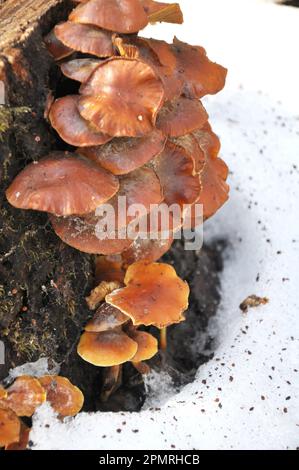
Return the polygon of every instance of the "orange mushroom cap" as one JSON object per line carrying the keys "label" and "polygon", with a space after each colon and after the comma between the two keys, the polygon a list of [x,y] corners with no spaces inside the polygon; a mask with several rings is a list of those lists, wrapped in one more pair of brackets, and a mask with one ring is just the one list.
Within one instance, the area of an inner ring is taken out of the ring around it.
{"label": "orange mushroom cap", "polygon": [[85,331],[90,332],[96,333],[105,331],[112,330],[122,325],[131,319],[116,308],[104,302],[97,310],[95,314],[91,320],[87,323],[85,327]]}
{"label": "orange mushroom cap", "polygon": [[70,48],[65,45],[57,38],[53,28],[53,30],[44,37],[44,41],[47,49],[52,56],[53,56],[55,60],[59,60],[69,56],[74,53],[74,50]]}
{"label": "orange mushroom cap", "polygon": [[159,328],[165,327],[174,323],[178,323],[184,320],[183,312],[188,306],[189,286],[178,277],[173,267],[169,265],[161,263],[149,263],[145,261],[140,261],[129,266],[125,278],[126,287],[114,291],[106,297],[106,302],[119,309],[131,318],[134,325],[154,325]]}
{"label": "orange mushroom cap", "polygon": [[153,0],[140,0],[148,16],[148,18],[151,23],[158,22],[163,22],[179,24],[183,24],[183,16],[182,12],[178,3],[167,3],[157,2]]}
{"label": "orange mushroom cap", "polygon": [[77,350],[78,354],[86,361],[97,366],[106,367],[110,367],[124,363],[132,359],[136,353],[138,347],[137,343],[130,338],[126,334],[121,331],[113,330],[106,331],[97,333],[85,332],[81,337]]}
{"label": "orange mushroom cap", "polygon": [[143,137],[129,138],[124,137],[114,139],[107,143],[108,144],[92,147],[87,147],[77,150],[79,153],[101,165],[104,168],[116,175],[126,174],[142,166],[161,152],[165,146],[166,138],[161,131],[155,129],[149,134]]}
{"label": "orange mushroom cap", "polygon": [[4,388],[0,386],[0,400],[7,398],[7,392]]}
{"label": "orange mushroom cap", "polygon": [[133,362],[139,362],[151,359],[158,351],[158,343],[157,339],[150,334],[146,332],[136,330],[129,333],[130,337],[137,343],[138,347],[137,352],[131,360]]}
{"label": "orange mushroom cap", "polygon": [[200,98],[207,94],[214,94],[220,91],[224,87],[227,73],[227,69],[209,60],[204,49],[199,46],[192,46],[180,41],[175,37],[173,41],[173,50],[177,58],[177,72],[185,81],[184,92],[189,98]]}
{"label": "orange mushroom cap", "polygon": [[29,437],[31,429],[25,425],[21,420],[20,422],[20,432],[19,436],[18,441],[10,444],[5,447],[5,450],[10,451],[19,451],[26,450],[28,445],[29,439]]}
{"label": "orange mushroom cap", "polygon": [[107,294],[111,293],[114,290],[122,286],[121,285],[118,281],[112,280],[114,281],[109,281],[103,280],[95,287],[85,299],[90,310],[95,310],[99,305],[105,298]]}
{"label": "orange mushroom cap", "polygon": [[56,26],[54,30],[56,36],[63,44],[72,49],[83,53],[92,54],[99,57],[109,57],[114,53],[112,41],[111,39],[112,33],[100,29],[94,26],[67,21]]}
{"label": "orange mushroom cap", "polygon": [[81,59],[76,59],[65,62],[60,66],[62,73],[69,78],[83,83],[87,81],[91,75],[102,62],[102,60],[96,59],[86,58]]}
{"label": "orange mushroom cap", "polygon": [[[0,408],[0,447],[7,447],[12,444],[19,441],[21,429],[21,422],[17,416],[12,410],[4,408]],[[137,349],[137,344],[136,347]]]}
{"label": "orange mushroom cap", "polygon": [[90,24],[112,31],[127,34],[135,33],[144,28],[148,23],[148,18],[139,0],[91,0],[86,3],[83,3],[73,10],[69,16],[71,21],[83,24]]}
{"label": "orange mushroom cap", "polygon": [[148,65],[138,60],[119,57],[115,57],[101,64],[95,71],[87,82],[81,86],[80,92],[82,96],[79,102],[79,111],[83,118],[91,122],[104,133],[118,137],[132,137],[141,136],[152,131],[156,120],[156,116],[162,104],[164,97],[164,89],[162,83],[152,68]]}
{"label": "orange mushroom cap", "polygon": [[61,216],[76,214],[87,214],[93,211],[100,205],[112,197],[118,189],[119,185],[118,181],[116,177],[92,162],[81,157],[64,152],[55,152],[35,163],[31,163],[17,176],[6,191],[6,196],[9,202],[15,207],[23,209],[30,209],[44,211]]}
{"label": "orange mushroom cap", "polygon": [[[37,379],[29,376],[19,376],[14,382],[7,390],[7,398],[0,401],[0,407],[6,408],[10,408],[17,416],[24,416],[31,417],[34,413],[37,408],[45,401],[46,397],[45,391],[40,384]],[[18,440],[12,441],[17,442]]]}
{"label": "orange mushroom cap", "polygon": [[123,262],[127,265],[132,264],[137,261],[144,260],[150,262],[156,261],[164,255],[170,248],[173,242],[173,238],[171,234],[169,234],[169,238],[163,239],[157,239],[146,238],[148,239],[137,238],[130,247],[123,251],[121,255]]}
{"label": "orange mushroom cap", "polygon": [[83,405],[84,401],[84,397],[82,393],[79,388],[74,385],[65,377],[57,376],[46,375],[38,379],[43,388],[46,390],[47,401],[48,401],[56,412],[61,416],[74,416],[79,413]]}
{"label": "orange mushroom cap", "polygon": [[80,97],[76,95],[69,95],[55,100],[50,109],[49,118],[52,126],[63,140],[71,145],[82,147],[96,145],[101,145],[111,140],[111,137],[103,133],[93,125],[85,120],[79,113],[78,108]]}
{"label": "orange mushroom cap", "polygon": [[175,137],[182,136],[202,127],[208,119],[208,114],[200,101],[190,99],[183,97],[179,97],[170,102],[167,102],[160,111],[157,120],[157,127],[170,137]]}
{"label": "orange mushroom cap", "polygon": [[176,146],[173,142],[168,141],[163,152],[153,160],[152,165],[160,180],[164,195],[164,199],[167,205],[178,204],[182,207],[185,204],[192,204],[199,198],[201,187],[198,175],[195,174],[195,167],[193,158],[182,147]]}
{"label": "orange mushroom cap", "polygon": [[100,219],[93,213],[83,217],[60,217],[50,216],[50,220],[55,232],[63,242],[85,253],[109,255],[121,253],[125,249],[129,247],[133,243],[134,239],[129,237],[123,238],[118,238],[117,231],[113,239],[109,233],[106,234],[102,233],[100,238],[96,229]]}

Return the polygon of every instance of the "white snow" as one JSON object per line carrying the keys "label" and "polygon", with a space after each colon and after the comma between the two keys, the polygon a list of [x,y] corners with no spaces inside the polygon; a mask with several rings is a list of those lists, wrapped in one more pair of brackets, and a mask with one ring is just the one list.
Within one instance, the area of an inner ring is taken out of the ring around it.
{"label": "white snow", "polygon": [[[229,202],[205,227],[206,240],[224,236],[231,243],[225,254],[225,267],[222,277],[222,303],[217,317],[211,326],[217,333],[217,346],[214,359],[200,368],[195,381],[176,394],[172,392],[170,383],[166,381],[163,394],[157,397],[152,393],[145,410],[138,413],[110,413],[82,414],[63,423],[57,420],[48,405],[41,407],[35,417],[31,438],[36,449],[172,449],[276,449],[293,449],[299,446],[299,326],[298,303],[299,232],[298,217],[299,185],[299,77],[298,54],[299,32],[299,9],[253,0],[181,0],[185,15],[185,26],[163,25],[149,28],[148,35],[170,39],[175,34],[184,41],[203,45],[211,58],[227,66],[229,73],[226,89],[221,93],[205,100],[214,128],[222,140],[222,153],[230,168],[231,197]],[[239,303],[251,293],[270,298],[270,304],[249,310],[245,316],[239,309]],[[149,378],[161,384],[164,376]],[[149,409],[150,404],[161,409]]]}

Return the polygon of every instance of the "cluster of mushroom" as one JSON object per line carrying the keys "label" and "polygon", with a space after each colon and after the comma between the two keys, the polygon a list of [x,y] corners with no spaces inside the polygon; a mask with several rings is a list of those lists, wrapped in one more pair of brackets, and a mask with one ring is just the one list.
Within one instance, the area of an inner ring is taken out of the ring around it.
{"label": "cluster of mushroom", "polygon": [[28,443],[30,429],[21,418],[27,417],[31,417],[39,406],[46,401],[48,401],[61,418],[68,416],[74,416],[81,410],[84,400],[83,393],[65,377],[47,375],[42,377],[36,378],[24,375],[17,378],[9,387],[5,389],[0,386],[0,448],[4,448],[7,450],[26,450]]}
{"label": "cluster of mushroom", "polygon": [[[55,152],[28,166],[17,176],[5,194],[14,207],[48,212],[55,232],[64,242],[84,252],[107,255],[121,254],[127,263],[141,259],[156,261],[171,247],[174,233],[180,226],[171,226],[167,237],[157,240],[138,238],[138,230],[122,238],[103,229],[99,237],[98,224],[103,215],[97,215],[96,209],[107,201],[115,209],[117,230],[138,220],[139,215],[129,215],[121,222],[118,217],[119,196],[126,196],[126,205],[142,204],[148,216],[153,208],[165,203],[169,207],[176,204],[183,209],[184,205],[203,204],[205,218],[210,217],[228,198],[227,167],[218,155],[220,145],[208,122],[208,115],[199,99],[206,94],[218,92],[225,84],[226,69],[209,61],[203,48],[186,44],[175,38],[172,44],[157,40],[142,38],[136,34],[149,23],[154,21],[183,22],[180,6],[147,0],[89,0],[80,3],[70,14],[68,21],[57,25],[46,38],[46,45],[59,64],[64,75],[81,83],[78,94],[57,99],[50,107],[49,118],[53,127],[64,141],[75,147],[73,153]],[[183,216],[179,225],[184,223]],[[71,60],[63,61],[67,56]]]}
{"label": "cluster of mushroom", "polygon": [[114,377],[112,383],[114,388],[117,384],[121,370],[120,365],[129,361],[142,373],[147,373],[148,367],[142,362],[151,358],[158,352],[158,343],[155,337],[148,332],[138,330],[140,326],[154,326],[163,330],[168,326],[185,320],[183,314],[188,305],[189,288],[187,283],[182,281],[177,275],[173,267],[163,263],[150,263],[146,261],[139,261],[129,266],[122,282],[116,281],[102,281],[92,292],[90,296],[86,299],[90,309],[96,309],[95,315],[87,324],[78,346],[78,354],[85,360],[97,366],[111,367],[109,375]]}

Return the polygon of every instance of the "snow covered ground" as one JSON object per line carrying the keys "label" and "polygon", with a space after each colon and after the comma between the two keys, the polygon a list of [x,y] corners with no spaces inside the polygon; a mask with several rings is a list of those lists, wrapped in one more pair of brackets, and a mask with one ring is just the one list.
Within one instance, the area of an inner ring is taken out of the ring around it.
{"label": "snow covered ground", "polygon": [[[185,16],[185,26],[161,25],[149,28],[147,35],[171,39],[174,33],[184,41],[203,45],[211,58],[227,66],[229,73],[226,89],[219,95],[205,100],[213,126],[222,139],[222,153],[230,168],[231,197],[229,203],[207,225],[205,231],[206,241],[216,237],[226,237],[231,243],[225,254],[225,267],[222,277],[222,301],[219,313],[212,327],[217,337],[215,358],[200,368],[195,381],[175,395],[167,381],[162,394],[155,398],[154,405],[160,409],[149,410],[147,406],[141,413],[111,413],[81,414],[63,424],[56,419],[48,405],[44,405],[35,416],[31,438],[36,449],[294,449],[299,446],[299,225],[298,221],[299,189],[299,74],[298,55],[299,33],[299,9],[275,5],[267,1],[249,0],[180,0]],[[269,297],[269,303],[243,314],[239,309],[240,302],[250,294]],[[162,378],[155,378],[160,387]]]}

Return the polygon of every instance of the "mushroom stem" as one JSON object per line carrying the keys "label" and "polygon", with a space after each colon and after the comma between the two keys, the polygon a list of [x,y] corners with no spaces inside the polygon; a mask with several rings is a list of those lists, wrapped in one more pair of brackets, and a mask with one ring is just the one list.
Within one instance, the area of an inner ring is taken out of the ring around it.
{"label": "mushroom stem", "polygon": [[118,389],[121,384],[122,378],[122,366],[120,365],[115,365],[117,366],[113,366],[106,369],[104,377],[103,385],[100,397],[102,402],[103,402],[107,401],[112,394]]}
{"label": "mushroom stem", "polygon": [[160,350],[161,348],[164,352],[167,348],[167,327],[165,327],[160,330]]}
{"label": "mushroom stem", "polygon": [[145,363],[141,361],[139,362],[133,362],[132,360],[132,364],[137,371],[141,374],[144,375],[149,374],[150,370],[151,370],[149,366]]}

